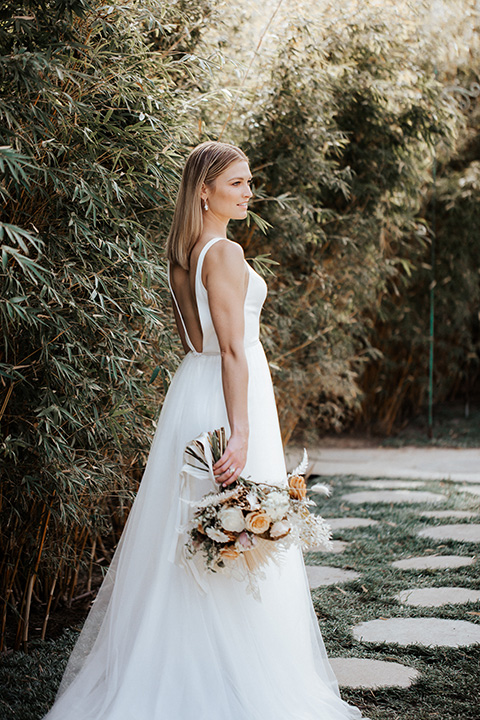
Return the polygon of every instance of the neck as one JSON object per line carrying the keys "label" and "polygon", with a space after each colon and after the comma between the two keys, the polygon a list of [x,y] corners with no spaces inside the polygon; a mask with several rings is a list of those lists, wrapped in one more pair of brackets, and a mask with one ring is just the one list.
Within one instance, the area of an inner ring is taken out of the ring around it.
{"label": "neck", "polygon": [[217,217],[210,213],[204,213],[203,218],[203,226],[202,237],[227,237],[227,229],[228,219]]}

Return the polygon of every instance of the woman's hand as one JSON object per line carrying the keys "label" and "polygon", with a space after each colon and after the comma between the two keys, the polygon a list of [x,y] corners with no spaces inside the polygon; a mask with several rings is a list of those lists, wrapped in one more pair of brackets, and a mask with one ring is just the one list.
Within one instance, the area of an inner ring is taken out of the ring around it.
{"label": "woman's hand", "polygon": [[240,475],[246,463],[247,451],[248,443],[246,435],[232,434],[227,444],[225,451],[218,461],[213,466],[216,482],[225,487],[235,482]]}

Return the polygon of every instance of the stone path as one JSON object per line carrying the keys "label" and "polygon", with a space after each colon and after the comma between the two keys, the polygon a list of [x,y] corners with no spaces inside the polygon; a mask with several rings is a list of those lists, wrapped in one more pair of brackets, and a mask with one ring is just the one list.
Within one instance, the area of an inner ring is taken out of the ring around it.
{"label": "stone path", "polygon": [[[352,479],[350,484],[358,489],[340,496],[347,507],[355,511],[365,504],[386,504],[407,503],[419,521],[417,536],[434,544],[423,555],[399,558],[390,563],[393,570],[405,573],[404,589],[391,599],[398,604],[392,606],[392,617],[360,622],[351,629],[353,637],[362,643],[462,647],[480,643],[480,626],[479,622],[435,617],[402,617],[407,607],[438,608],[454,604],[472,603],[474,617],[479,614],[480,590],[436,581],[436,573],[472,566],[477,563],[475,543],[480,543],[480,449],[456,450],[433,448],[414,448],[386,449],[381,448],[335,449],[324,448],[310,453],[314,475],[351,475],[369,479]],[[419,670],[399,663],[352,657],[335,657],[330,660],[339,683],[343,687],[376,689],[382,687],[406,688],[420,676]],[[334,538],[344,528],[360,534],[367,528],[377,525],[379,521],[366,517],[346,517],[326,518],[332,527],[334,546],[331,562],[323,548],[314,548],[308,557],[307,576],[312,590],[328,585],[344,585],[362,578],[359,572],[334,567],[334,556],[347,550],[349,543]],[[461,543],[468,554],[448,554],[448,544],[444,555],[441,549],[450,541]],[[422,587],[415,587],[408,572],[418,570],[432,573],[423,577]],[[322,561],[330,564],[315,565],[315,552],[323,552]],[[440,493],[438,481],[451,481],[446,485],[442,483]],[[472,569],[472,577],[477,577],[477,570]],[[448,508],[444,505],[453,503],[456,507]],[[425,578],[432,578],[426,587]],[[432,510],[432,504],[440,506]],[[296,458],[294,450],[290,457]]]}
{"label": "stone path", "polygon": [[349,529],[353,528],[366,527],[378,524],[377,520],[366,518],[345,517],[343,518],[328,518],[328,523],[333,531],[340,529]]}
{"label": "stone path", "polygon": [[480,524],[469,524],[463,523],[461,524],[454,524],[442,525],[434,527],[428,527],[423,529],[418,532],[419,537],[429,538],[437,540],[456,540],[466,542],[480,543]]}
{"label": "stone path", "polygon": [[412,557],[405,559],[392,562],[392,567],[406,570],[410,569],[419,570],[453,569],[471,565],[475,562],[475,558],[471,557],[451,555],[430,555],[426,556]]}
{"label": "stone path", "polygon": [[420,513],[422,517],[435,518],[443,519],[444,518],[462,518],[462,519],[475,517],[480,514],[480,512],[470,511],[466,511],[450,509],[451,510],[424,511]]}
{"label": "stone path", "polygon": [[370,488],[378,490],[389,489],[410,489],[424,488],[427,482],[423,481],[399,480],[367,480],[364,479],[360,480],[353,480],[349,483],[354,486],[358,486]]}
{"label": "stone path", "polygon": [[354,571],[346,570],[329,566],[325,566],[307,565],[306,569],[310,587],[312,590],[322,586],[340,584],[353,581],[360,577],[360,573]]}
{"label": "stone path", "polygon": [[[372,447],[364,448],[342,448],[322,447],[320,448],[309,448],[309,458],[313,465],[313,474],[330,476],[339,475],[358,475],[363,477],[380,478],[440,480],[447,479],[454,481],[480,484],[480,448],[466,449],[438,448],[433,447],[421,448],[417,447],[385,448]],[[293,467],[296,460],[300,461],[304,449],[290,448],[287,455],[289,466]]]}
{"label": "stone path", "polygon": [[348,502],[356,504],[373,503],[436,503],[446,499],[446,496],[438,493],[434,493],[426,491],[406,490],[366,490],[368,491],[349,493],[342,495],[342,498]]}
{"label": "stone path", "polygon": [[383,687],[407,687],[420,675],[419,671],[396,662],[390,662],[378,660],[357,658],[339,658],[330,658],[333,670],[341,687],[377,689]]}
{"label": "stone path", "polygon": [[453,647],[462,647],[480,643],[480,625],[468,621],[444,619],[425,617],[421,618],[401,618],[379,619],[358,624],[353,629],[353,635],[357,639],[367,643],[393,643],[403,646],[413,645]]}
{"label": "stone path", "polygon": [[395,598],[401,603],[413,606],[430,607],[437,607],[448,604],[460,604],[470,602],[475,602],[480,600],[480,591],[457,587],[432,587],[430,588],[417,588],[401,591]]}
{"label": "stone path", "polygon": [[480,496],[480,485],[465,485],[458,487],[458,491],[461,492],[467,492],[475,495]]}

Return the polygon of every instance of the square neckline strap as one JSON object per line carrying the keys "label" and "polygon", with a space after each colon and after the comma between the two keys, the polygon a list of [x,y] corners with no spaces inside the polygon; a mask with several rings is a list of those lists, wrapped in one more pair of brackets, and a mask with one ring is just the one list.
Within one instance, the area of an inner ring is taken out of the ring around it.
{"label": "square neckline strap", "polygon": [[[186,342],[193,355],[198,356],[208,355],[213,353],[205,353],[203,350],[203,336],[202,339],[202,351],[200,352],[196,350],[189,336],[185,321],[175,294],[171,281],[170,269],[171,269],[170,261],[167,261],[167,278],[170,291],[172,297],[180,319],[185,336]],[[202,267],[205,255],[209,248],[218,241],[226,238],[220,237],[216,237],[209,240],[204,246],[200,252],[197,262],[195,273],[194,292],[194,298],[198,310],[198,303],[196,291],[198,277]],[[202,286],[206,291],[206,289],[202,282]]]}

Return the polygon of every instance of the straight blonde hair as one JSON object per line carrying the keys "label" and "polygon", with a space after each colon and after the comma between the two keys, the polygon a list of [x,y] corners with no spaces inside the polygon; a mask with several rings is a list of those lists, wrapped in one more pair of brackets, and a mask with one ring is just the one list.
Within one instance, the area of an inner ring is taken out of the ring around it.
{"label": "straight blonde hair", "polygon": [[203,221],[201,199],[202,186],[212,184],[219,175],[232,163],[239,160],[249,160],[240,148],[230,144],[213,141],[209,141],[196,146],[188,157],[183,171],[178,193],[171,228],[166,243],[166,256],[171,263],[188,269],[191,250],[201,235],[203,228]]}

